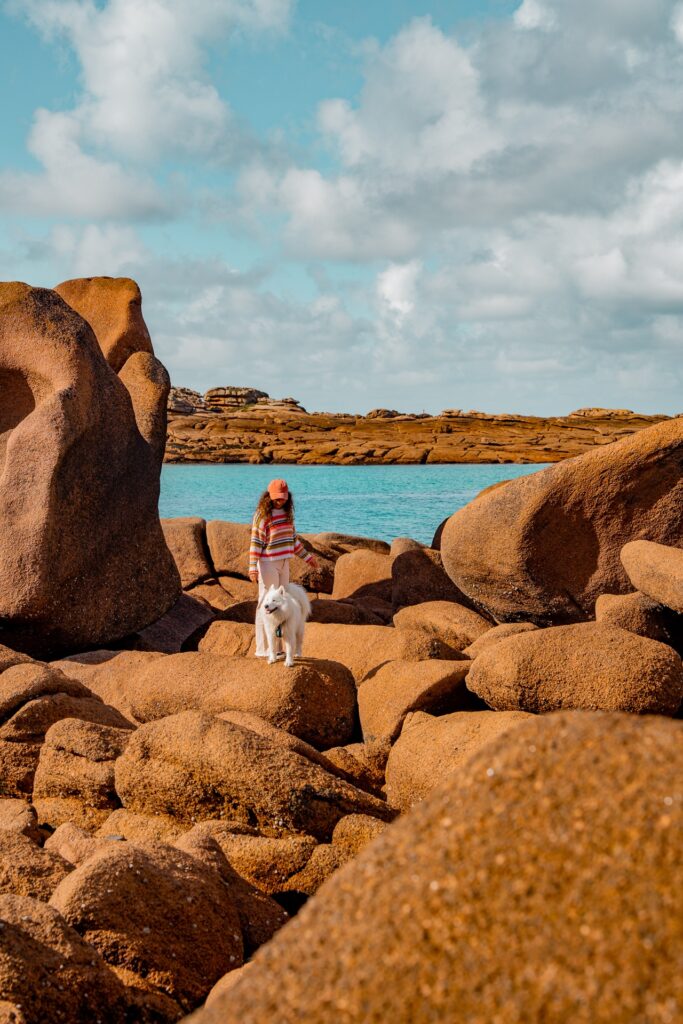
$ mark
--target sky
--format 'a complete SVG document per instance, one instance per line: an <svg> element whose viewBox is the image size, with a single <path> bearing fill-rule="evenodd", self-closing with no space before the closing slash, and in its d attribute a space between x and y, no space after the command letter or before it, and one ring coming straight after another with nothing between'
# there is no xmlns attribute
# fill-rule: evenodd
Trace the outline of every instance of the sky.
<svg viewBox="0 0 683 1024"><path fill-rule="evenodd" d="M0 0L0 76L3 96L0 153L0 277L49 288L66 278L99 275L129 276L138 281L154 346L175 384L200 390L225 384L260 388L276 398L295 397L310 411L364 412L377 407L432 413L455 408L555 416L592 405L673 414L683 411L683 3L660 0L189 0Z"/></svg>

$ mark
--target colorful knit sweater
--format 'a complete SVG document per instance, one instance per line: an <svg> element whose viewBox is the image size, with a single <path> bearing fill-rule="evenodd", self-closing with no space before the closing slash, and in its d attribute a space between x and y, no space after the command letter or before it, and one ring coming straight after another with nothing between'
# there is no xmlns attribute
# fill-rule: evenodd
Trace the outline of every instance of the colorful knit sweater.
<svg viewBox="0 0 683 1024"><path fill-rule="evenodd" d="M306 561L311 563L312 557L305 548L295 532L294 524L283 511L274 509L269 516L260 519L256 514L252 524L249 558L249 572L257 571L259 558L275 559L287 559L297 555Z"/></svg>

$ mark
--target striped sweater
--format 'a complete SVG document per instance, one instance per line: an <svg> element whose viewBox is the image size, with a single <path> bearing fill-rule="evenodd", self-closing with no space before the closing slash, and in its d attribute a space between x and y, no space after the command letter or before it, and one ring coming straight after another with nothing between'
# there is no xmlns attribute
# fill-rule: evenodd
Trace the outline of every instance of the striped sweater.
<svg viewBox="0 0 683 1024"><path fill-rule="evenodd" d="M280 510L274 509L268 517L260 519L255 515L252 525L249 556L249 572L257 571L259 558L275 559L287 559L296 555L309 562L313 559L295 533L294 525L285 513Z"/></svg>

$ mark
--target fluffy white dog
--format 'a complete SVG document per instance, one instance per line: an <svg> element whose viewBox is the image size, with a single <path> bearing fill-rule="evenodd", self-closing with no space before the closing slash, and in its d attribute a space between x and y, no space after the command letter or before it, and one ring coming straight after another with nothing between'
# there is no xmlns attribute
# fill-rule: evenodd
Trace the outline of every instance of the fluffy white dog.
<svg viewBox="0 0 683 1024"><path fill-rule="evenodd" d="M305 624L311 613L311 605L305 590L296 584L288 584L280 587L271 586L264 596L256 612L265 628L268 644L268 660L271 665L277 661L277 640L280 636L284 643L286 667L294 667L294 657L301 656Z"/></svg>

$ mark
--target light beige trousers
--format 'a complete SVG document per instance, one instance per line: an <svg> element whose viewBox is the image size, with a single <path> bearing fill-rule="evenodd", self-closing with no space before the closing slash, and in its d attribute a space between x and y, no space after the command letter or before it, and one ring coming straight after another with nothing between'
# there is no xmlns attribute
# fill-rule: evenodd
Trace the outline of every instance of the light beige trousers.
<svg viewBox="0 0 683 1024"><path fill-rule="evenodd" d="M272 586L278 587L289 583L289 559L260 559L258 563L258 597L259 605L267 590ZM257 614L256 623L256 648L255 655L260 658L268 655L267 633Z"/></svg>

